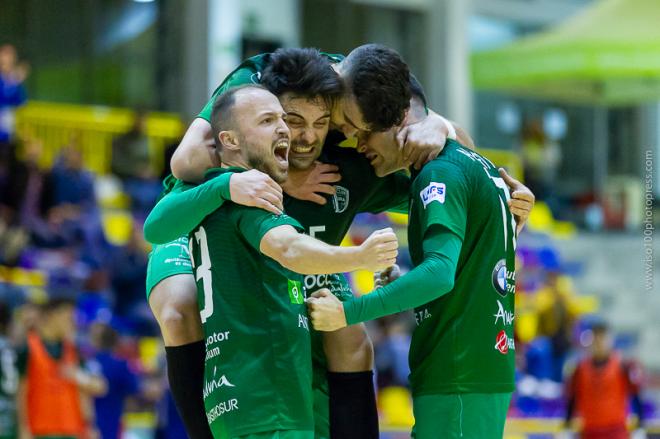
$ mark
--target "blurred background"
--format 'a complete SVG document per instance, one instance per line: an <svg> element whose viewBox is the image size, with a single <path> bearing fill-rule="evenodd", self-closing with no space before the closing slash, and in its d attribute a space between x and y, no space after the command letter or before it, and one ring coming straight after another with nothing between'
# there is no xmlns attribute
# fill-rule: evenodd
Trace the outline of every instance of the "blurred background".
<svg viewBox="0 0 660 439"><path fill-rule="evenodd" d="M519 242L515 321L518 389L512 401L506 435L511 438L549 438L563 429L567 406L567 382L577 362L594 349L593 325L608 323L613 347L630 366L647 433L660 435L660 287L654 284L659 264L654 255L660 176L655 166L660 147L660 2L656 0L273 0L1 0L0 23L0 302L8 308L0 342L3 379L0 394L0 430L13 402L11 365L28 329L41 323L37 306L52 298L74 299L78 347L92 369L104 352L122 364L122 377L108 376L111 389L116 380L113 410L126 438L184 437L167 392L160 332L145 301L145 273L149 248L142 235L142 223L157 198L172 153L187 126L222 79L247 57L281 47L312 46L333 53L345 53L365 42L379 42L399 50L424 86L431 108L461 125L472 135L480 151L529 185L538 200ZM406 385L408 348L413 318L405 313L373 323L369 330L376 346L382 437L406 437L412 422L411 404ZM406 217L386 214L358 218L346 242L360 243L373 228L392 223L406 247ZM373 284L370 273L356 273L351 279L357 293L369 292ZM399 260L405 272L411 266L406 250Z"/></svg>

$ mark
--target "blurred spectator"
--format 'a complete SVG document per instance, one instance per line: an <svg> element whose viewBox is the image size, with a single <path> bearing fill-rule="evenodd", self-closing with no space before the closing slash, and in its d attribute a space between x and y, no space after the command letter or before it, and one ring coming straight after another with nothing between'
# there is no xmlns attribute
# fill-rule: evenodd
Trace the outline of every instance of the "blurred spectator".
<svg viewBox="0 0 660 439"><path fill-rule="evenodd" d="M62 148L61 154L51 171L45 178L42 200L42 212L44 213L50 234L42 234L43 241L35 244L49 247L78 246L86 262L94 268L104 265L109 247L103 232L100 214L97 207L94 189L94 180L92 174L83 168L83 162L77 136L73 136L70 144Z"/></svg>
<svg viewBox="0 0 660 439"><path fill-rule="evenodd" d="M112 173L116 175L123 181L131 179L145 179L153 177L153 173L151 169L149 150L149 139L145 133L147 113L142 110L136 110L135 119L130 131L114 139L112 143L112 156L111 167Z"/></svg>
<svg viewBox="0 0 660 439"><path fill-rule="evenodd" d="M523 127L521 143L524 167L525 184L530 188L535 195L537 200L542 200L546 201L552 194L553 185L556 180L558 169L561 162L561 150L558 144L547 137L544 132L541 121L537 119L533 119L526 122Z"/></svg>
<svg viewBox="0 0 660 439"><path fill-rule="evenodd" d="M95 398L95 410L97 414L96 420L101 439L116 439L120 437L121 428L121 419L126 399L131 396L136 395L139 391L138 377L130 368L127 361L119 357L116 352L118 334L112 327L102 323L96 323L91 328L90 335L92 344L96 351L94 358L96 362L100 367L100 373L109 384L107 393L103 396Z"/></svg>
<svg viewBox="0 0 660 439"><path fill-rule="evenodd" d="M42 311L42 318L37 327L37 331L30 332L27 337L27 344L18 351L18 367L20 378L17 396L17 407L20 438L56 437L78 439L90 434L90 426L93 422L89 397L103 395L107 390L107 384L104 379L85 370L82 366L81 358L73 341L75 331L73 302L62 299L53 299L46 304Z"/></svg>
<svg viewBox="0 0 660 439"><path fill-rule="evenodd" d="M27 78L28 70L27 65L17 63L17 55L15 47L9 44L0 45L0 142L5 142L11 139L14 133L15 115L15 109L26 101L26 93L22 83Z"/></svg>
<svg viewBox="0 0 660 439"><path fill-rule="evenodd" d="M375 354L375 365L377 372L378 387L382 388L390 386L395 386L408 387L408 376L410 372L408 361L408 354L411 338L411 329L409 323L410 315L406 313L377 320L381 328L382 338L378 339L374 346Z"/></svg>
<svg viewBox="0 0 660 439"><path fill-rule="evenodd" d="M111 171L122 180L125 190L131 198L133 210L142 213L148 212L153 206L161 190L161 186L155 175L151 165L149 147L149 139L146 133L146 126L147 114L142 110L136 110L135 120L131 130L115 139L112 144L112 154Z"/></svg>
<svg viewBox="0 0 660 439"><path fill-rule="evenodd" d="M130 320L137 331L142 335L153 335L153 330L157 331L152 314L145 299L145 288L148 257L150 246L144 239L141 225L138 221L134 221L130 239L125 246L117 248L113 253L110 261L112 289L115 293L114 313L118 316Z"/></svg>
<svg viewBox="0 0 660 439"><path fill-rule="evenodd" d="M581 437L585 439L624 439L629 437L626 425L628 403L632 400L632 407L638 417L640 428L643 424L643 411L639 394L642 381L642 373L638 365L630 361L625 361L612 349L613 342L607 325L603 322L597 322L592 327L593 340L590 347L590 354L581 360L567 381L568 408L565 419L567 427L576 410L582 418L582 428Z"/></svg>
<svg viewBox="0 0 660 439"><path fill-rule="evenodd" d="M547 337L550 341L552 360L550 367L551 374L548 378L556 382L561 382L564 362L571 347L571 340L575 317L570 310L568 302L568 295L560 287L560 275L556 272L548 272L546 278L546 284L537 293L537 301L539 305L538 320L538 336Z"/></svg>
<svg viewBox="0 0 660 439"><path fill-rule="evenodd" d="M15 351L10 343L7 335L11 320L11 312L8 306L4 303L0 301L0 377L3 377L0 381L0 439L10 439L15 438L17 434L16 415L16 407L15 396L18 384L18 372L16 368L16 355Z"/></svg>

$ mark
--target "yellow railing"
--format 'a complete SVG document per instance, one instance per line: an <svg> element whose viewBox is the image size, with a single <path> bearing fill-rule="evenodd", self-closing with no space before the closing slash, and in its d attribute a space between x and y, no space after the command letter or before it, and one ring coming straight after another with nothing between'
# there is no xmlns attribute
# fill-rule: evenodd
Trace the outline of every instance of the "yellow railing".
<svg viewBox="0 0 660 439"><path fill-rule="evenodd" d="M96 174L105 174L110 171L111 153L111 146L113 138L129 130L133 123L134 111L127 109L31 101L17 111L16 120L17 133L24 139L35 139L41 142L44 148L39 162L44 168L52 165L62 147L70 142L72 136L77 135L85 166ZM156 172L160 172L163 165L163 151L167 145L178 140L182 134L184 128L180 119L177 115L165 113L149 113L146 124L146 133L149 138L149 145L152 163Z"/></svg>

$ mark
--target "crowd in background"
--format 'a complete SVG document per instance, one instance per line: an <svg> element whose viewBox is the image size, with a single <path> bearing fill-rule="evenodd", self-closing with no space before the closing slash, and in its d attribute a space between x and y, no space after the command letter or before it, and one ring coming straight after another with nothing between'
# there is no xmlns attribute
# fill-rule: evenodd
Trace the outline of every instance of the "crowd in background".
<svg viewBox="0 0 660 439"><path fill-rule="evenodd" d="M95 392L88 392L98 415L85 418L106 438L117 438L122 413L152 413L165 437L184 437L168 395L161 357L163 350L156 344L160 333L145 299L145 280L149 248L143 237L141 224L158 197L164 170L153 169L144 128L145 111L138 111L133 128L113 141L111 170L130 200L131 235L124 245L112 244L108 239L97 197L97 177L84 167L79 136L73 134L50 170L39 167L40 141L36 136L22 136L13 130L13 113L27 99L22 83L29 71L27 64L20 63L12 46L0 46L0 346L3 374L11 374L10 363L17 363L14 382L3 379L0 391L0 438L14 411L18 381L28 373L20 364L31 333L52 338L53 326L70 325L54 338L73 343L80 360L81 376L97 377L103 385ZM571 303L570 277L580 273L563 260L551 243L541 246L526 244L524 231L518 249L517 309L534 317L533 330L517 334L516 347L519 386L510 412L519 416L563 416L567 407L563 386L566 369L588 344L589 318L580 315ZM375 345L378 388L406 388L407 384L407 355L414 319L405 313L372 322L368 328ZM354 242L374 227L390 223L388 215L360 216L351 232ZM526 158L531 174L543 161L534 151L535 132L529 128ZM20 283L15 278L17 273L41 273L42 284ZM383 416L394 424L398 418L382 400ZM548 188L545 174L532 181L542 192ZM53 310L70 307L70 313L53 321ZM399 260L404 271L412 266L405 250ZM395 225L400 234L405 234L405 225Z"/></svg>

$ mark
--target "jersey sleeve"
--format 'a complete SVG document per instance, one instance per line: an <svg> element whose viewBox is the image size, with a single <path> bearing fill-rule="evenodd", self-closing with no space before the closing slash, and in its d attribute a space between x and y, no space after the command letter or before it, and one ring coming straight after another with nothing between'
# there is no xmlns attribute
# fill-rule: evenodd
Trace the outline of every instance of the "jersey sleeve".
<svg viewBox="0 0 660 439"><path fill-rule="evenodd" d="M289 225L294 227L300 232L304 232L304 229L297 220L285 214L276 215L260 208L241 206L236 206L233 210L234 221L236 221L239 230L251 246L259 252L261 241L265 234L272 229L280 226Z"/></svg>
<svg viewBox="0 0 660 439"><path fill-rule="evenodd" d="M424 261L408 273L390 284L376 290L369 294L351 300L344 303L344 312L348 325L370 320L417 307L436 299L453 290L455 275L462 244L457 235L442 226L434 226L426 235L423 243L424 253Z"/></svg>
<svg viewBox="0 0 660 439"><path fill-rule="evenodd" d="M409 201L411 181L409 176L404 172L400 171L383 178L376 178L375 188L371 195L360 209L361 212L378 213L386 211L391 211L401 213L408 213L409 209Z"/></svg>
<svg viewBox="0 0 660 439"><path fill-rule="evenodd" d="M467 220L467 209L469 197L469 191L466 176L458 166L449 162L440 161L433 163L433 166L424 169L415 181L412 197L417 197L414 204L420 219L422 234L434 225L441 225L463 240L465 235Z"/></svg>
<svg viewBox="0 0 660 439"><path fill-rule="evenodd" d="M259 82L260 76L254 69L247 66L242 65L225 78L225 80L216 89L209 100L200 112L197 117L201 118L211 123L212 110L216 97L220 95L231 88L247 84L255 84Z"/></svg>
<svg viewBox="0 0 660 439"><path fill-rule="evenodd" d="M144 224L144 236L147 241L154 244L162 244L170 242L189 233L208 215L217 209L226 201L231 201L229 184L232 172L225 172L197 186L177 182L169 193L162 198L151 211Z"/></svg>

